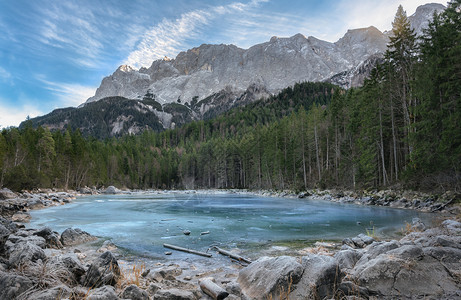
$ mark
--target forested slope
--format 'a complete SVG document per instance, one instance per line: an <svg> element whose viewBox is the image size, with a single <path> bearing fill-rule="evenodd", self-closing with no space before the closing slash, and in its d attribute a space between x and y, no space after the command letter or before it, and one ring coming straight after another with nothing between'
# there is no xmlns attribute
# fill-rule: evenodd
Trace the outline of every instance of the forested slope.
<svg viewBox="0 0 461 300"><path fill-rule="evenodd" d="M394 21L391 40L383 63L376 68L363 87L346 91L325 83L303 83L284 90L278 95L233 110L209 120L189 123L179 128L158 133L148 130L139 135L131 135L104 140L83 137L78 130L53 131L43 128L34 129L30 126L3 130L0 136L0 185L16 189L39 187L75 187L112 184L132 188L234 188L301 189L313 187L375 188L393 186L404 186L423 189L460 188L461 144L461 31L460 0L451 3L445 12L435 17L422 40L417 40L411 29L403 9L399 8Z"/></svg>

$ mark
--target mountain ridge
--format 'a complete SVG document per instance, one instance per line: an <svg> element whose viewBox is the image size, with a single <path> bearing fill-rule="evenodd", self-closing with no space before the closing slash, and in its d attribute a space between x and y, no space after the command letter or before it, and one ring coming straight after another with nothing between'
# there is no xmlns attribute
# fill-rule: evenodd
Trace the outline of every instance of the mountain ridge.
<svg viewBox="0 0 461 300"><path fill-rule="evenodd" d="M128 66L121 66L111 75L104 78L94 96L89 98L86 103L96 101L109 96L120 96L132 99L142 99L146 93L153 93L161 104L178 101L189 102L195 97L202 100L229 87L243 92L252 84L261 85L272 94L298 82L309 81L328 81L346 88L360 85L363 81L362 77L353 72L371 58L374 62L377 55L383 54L387 46L389 32L382 32L373 26L364 28L349 29L344 36L334 43L321 40L312 36L307 37L300 33L287 37L272 37L269 41L243 49L231 44L204 44L179 53L174 59L165 58L153 61L150 67L136 70ZM420 6L409 19L416 32L420 35L434 12L444 9L444 5L432 3ZM348 74L348 80L334 81L338 74Z"/></svg>

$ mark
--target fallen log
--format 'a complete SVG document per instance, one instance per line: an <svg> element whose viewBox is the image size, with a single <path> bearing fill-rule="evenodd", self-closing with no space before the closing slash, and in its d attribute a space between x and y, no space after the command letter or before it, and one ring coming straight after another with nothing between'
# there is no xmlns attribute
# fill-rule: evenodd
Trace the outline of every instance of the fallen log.
<svg viewBox="0 0 461 300"><path fill-rule="evenodd" d="M208 257L212 257L212 255L208 253L198 251L181 247L169 244L163 244L164 247L167 248L171 249L185 252L202 256Z"/></svg>
<svg viewBox="0 0 461 300"><path fill-rule="evenodd" d="M242 261L246 263L251 264L251 260L248 259L238 255L230 252L230 251L225 250L215 246L213 248L217 250L218 252L219 253L234 259L240 261Z"/></svg>
<svg viewBox="0 0 461 300"><path fill-rule="evenodd" d="M200 287L204 293L216 300L221 300L226 298L226 297L230 294L221 287L212 281L214 279L210 278L205 278L199 281L199 283Z"/></svg>

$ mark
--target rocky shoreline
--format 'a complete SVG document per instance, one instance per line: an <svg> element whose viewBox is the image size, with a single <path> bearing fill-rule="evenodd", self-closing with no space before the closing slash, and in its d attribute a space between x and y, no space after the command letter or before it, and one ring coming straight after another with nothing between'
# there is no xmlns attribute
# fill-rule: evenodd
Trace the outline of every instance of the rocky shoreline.
<svg viewBox="0 0 461 300"><path fill-rule="evenodd" d="M30 219L29 210L65 204L82 194L108 194L127 193L112 187L102 190L85 188L77 192L63 192L46 190L17 194L5 189L0 191L0 299L212 299L200 285L213 284L221 288L220 300L225 294L227 299L308 299L455 299L461 297L461 224L454 214L459 214L459 206L450 205L457 201L459 194L445 193L437 197L420 193L396 193L391 191L367 193L360 193L329 191L308 191L303 193L259 191L225 191L237 193L249 193L267 196L304 198L308 196L318 199L338 202L417 209L424 211L441 211L452 217L431 228L427 229L421 221L416 219L406 229L405 236L399 240L379 241L365 234L344 239L340 248L324 243L317 243L312 247L307 247L293 256L262 257L248 265L243 263L233 263L202 266L183 261L171 264L126 261L115 245L108 241L102 241L77 228L69 228L59 234L48 228L33 229L27 228L22 224Z"/></svg>

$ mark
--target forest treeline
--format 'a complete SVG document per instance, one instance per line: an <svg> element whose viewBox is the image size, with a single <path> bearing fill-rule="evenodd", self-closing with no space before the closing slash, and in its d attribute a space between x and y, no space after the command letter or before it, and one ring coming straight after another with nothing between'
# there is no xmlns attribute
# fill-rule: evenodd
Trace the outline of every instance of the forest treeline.
<svg viewBox="0 0 461 300"><path fill-rule="evenodd" d="M401 6L397 9L389 44L382 63L375 68L363 87L345 90L326 83L302 83L286 89L276 96L234 109L211 120L193 122L176 129L161 132L145 131L141 134L103 140L83 137L78 130L52 131L43 127L33 128L30 124L20 128L5 128L0 135L0 185L16 190L44 187L72 188L113 185L131 188L260 188L268 189L357 188L409 187L419 189L460 189L461 145L461 0L451 1L443 13L435 15L423 37L417 39Z"/></svg>

